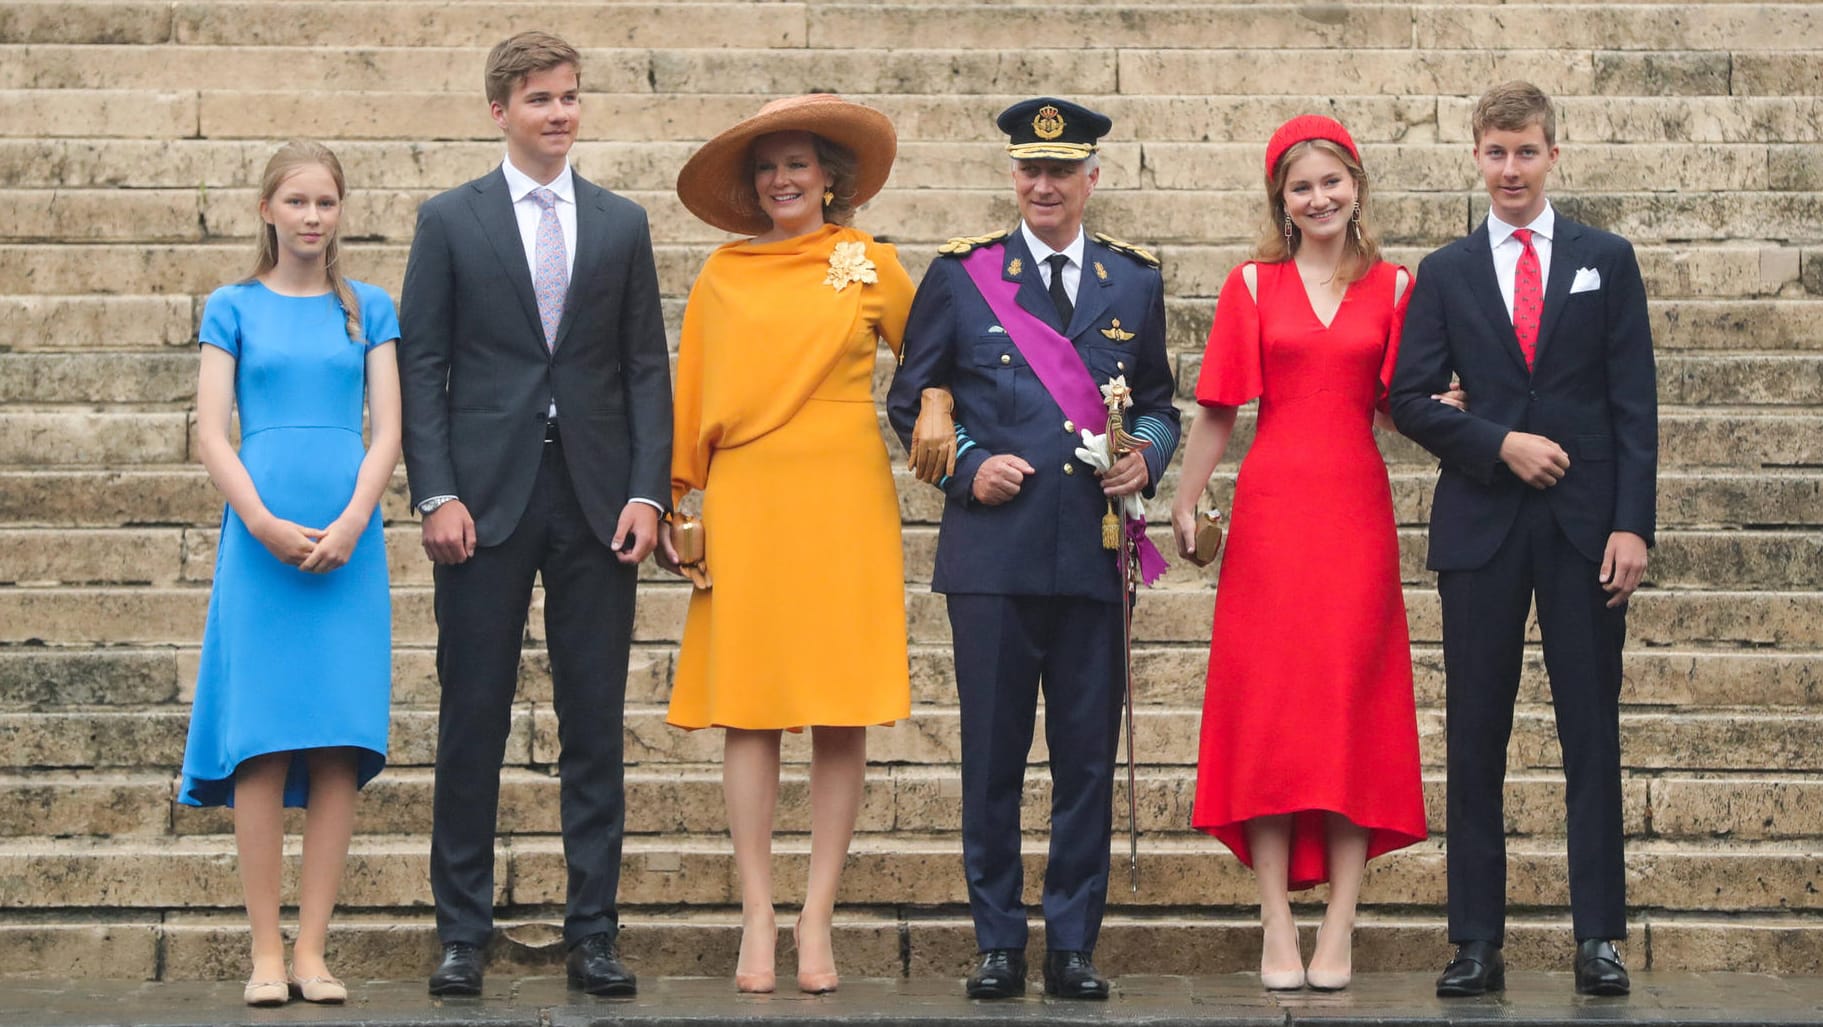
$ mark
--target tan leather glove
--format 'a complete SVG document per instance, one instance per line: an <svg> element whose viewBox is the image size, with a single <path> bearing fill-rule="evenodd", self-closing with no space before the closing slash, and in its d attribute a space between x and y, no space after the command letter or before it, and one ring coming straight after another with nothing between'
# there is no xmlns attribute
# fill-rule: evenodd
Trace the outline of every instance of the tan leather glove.
<svg viewBox="0 0 1823 1027"><path fill-rule="evenodd" d="M918 480L935 485L944 477L954 473L957 451L952 395L947 388L927 388L922 391L920 411L913 427L908 466Z"/></svg>

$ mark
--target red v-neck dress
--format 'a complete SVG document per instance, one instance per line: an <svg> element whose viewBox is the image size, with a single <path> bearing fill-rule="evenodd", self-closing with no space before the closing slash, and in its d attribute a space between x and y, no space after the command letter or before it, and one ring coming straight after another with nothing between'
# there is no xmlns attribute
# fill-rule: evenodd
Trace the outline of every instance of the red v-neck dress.
<svg viewBox="0 0 1823 1027"><path fill-rule="evenodd" d="M1403 309L1393 303L1396 266L1382 262L1349 287L1329 327L1318 320L1293 262L1257 264L1257 304L1237 267L1222 289L1195 396L1204 405L1238 406L1259 398L1257 430L1237 477L1215 606L1193 821L1252 865L1243 824L1260 815L1293 814L1290 885L1302 889L1328 880L1325 812L1336 812L1370 830L1369 858L1426 838L1410 653L1389 481L1371 421L1392 376Z"/></svg>

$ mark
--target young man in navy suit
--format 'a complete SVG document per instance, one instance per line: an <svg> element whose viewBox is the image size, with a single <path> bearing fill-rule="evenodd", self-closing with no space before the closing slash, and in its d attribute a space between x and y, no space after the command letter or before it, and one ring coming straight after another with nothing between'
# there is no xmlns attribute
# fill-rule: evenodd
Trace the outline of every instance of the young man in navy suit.
<svg viewBox="0 0 1823 1027"><path fill-rule="evenodd" d="M1583 994L1626 995L1631 984L1613 942L1626 934L1618 716L1627 602L1644 575L1655 524L1657 429L1655 372L1645 293L1637 261L1627 240L1557 215L1544 192L1558 155L1553 107L1536 86L1515 81L1490 89L1473 110L1474 155L1492 204L1487 220L1470 235L1429 255L1420 266L1405 323L1390 400L1397 427L1442 460L1431 516L1428 566L1438 574L1447 680L1447 812L1449 931L1458 950L1436 983L1439 996L1475 995L1504 988L1505 855L1502 789L1527 616L1534 597L1564 763L1576 990ZM1434 401L1454 374L1472 399L1467 413Z"/></svg>
<svg viewBox="0 0 1823 1027"><path fill-rule="evenodd" d="M1125 676L1121 603L1128 594L1113 551L1103 546L1101 525L1111 497L1153 493L1175 447L1179 428L1166 349L1162 279L1156 260L1141 250L1082 230L1085 208L1099 177L1097 142L1110 128L1110 119L1066 100L1044 97L1016 103L1001 114L1021 223L1017 229L951 241L931 265L915 296L887 406L891 422L910 447L926 391L954 393L954 466L936 482L946 495L931 588L947 597L961 717L964 861L980 959L965 988L971 998L1009 998L1025 992L1027 925L1023 900L1020 805L1039 691L1043 689L1052 782L1051 843L1043 891L1047 952L1043 972L1046 993L1073 999L1106 1000L1110 986L1092 962L1108 888L1114 766ZM1100 431L1108 419L1099 388L1122 376L1133 392L1126 430L1149 443L1101 473L1077 455L1083 429Z"/></svg>

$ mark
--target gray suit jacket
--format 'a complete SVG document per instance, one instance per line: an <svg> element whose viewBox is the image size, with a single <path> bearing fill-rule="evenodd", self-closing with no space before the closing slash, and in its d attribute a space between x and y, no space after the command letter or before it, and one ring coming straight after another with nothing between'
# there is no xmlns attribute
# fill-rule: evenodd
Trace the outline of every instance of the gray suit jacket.
<svg viewBox="0 0 1823 1027"><path fill-rule="evenodd" d="M563 452L575 491L595 534L607 544L629 496L669 503L672 418L669 360L648 223L642 207L576 176L577 253L554 349L545 346L533 285L504 175L497 167L491 174L431 198L420 209L402 291L400 355L404 421L404 449L412 501L438 495L458 495L475 519L478 546L497 545L511 535L525 509L540 464L548 408L554 398L562 425Z"/></svg>

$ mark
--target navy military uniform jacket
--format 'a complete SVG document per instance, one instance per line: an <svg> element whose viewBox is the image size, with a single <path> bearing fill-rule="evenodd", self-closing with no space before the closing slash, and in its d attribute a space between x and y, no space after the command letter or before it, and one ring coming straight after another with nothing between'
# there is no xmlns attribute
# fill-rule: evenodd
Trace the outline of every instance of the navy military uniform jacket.
<svg viewBox="0 0 1823 1027"><path fill-rule="evenodd" d="M902 363L891 387L887 410L895 431L908 444L923 389L946 386L952 391L959 442L955 472L941 484L948 498L942 520L932 586L938 593L1067 596L1117 602L1120 594L1112 551L1102 548L1100 524L1109 507L1093 469L1075 456L1082 426L1070 424L1000 324L954 254L933 261L918 289L906 327ZM1162 276L1151 259L1092 237L1085 239L1082 273L1070 325L1059 325L1057 313L1020 231L1003 238L1002 275L1020 282L1017 303L1070 338L1097 385L1124 374L1134 402L1126 413L1128 432L1152 441L1144 455L1150 473L1145 495L1152 497L1177 444L1179 427L1166 351ZM975 473L989 456L1014 453L1036 468L1013 500L995 507L977 502L971 492Z"/></svg>

